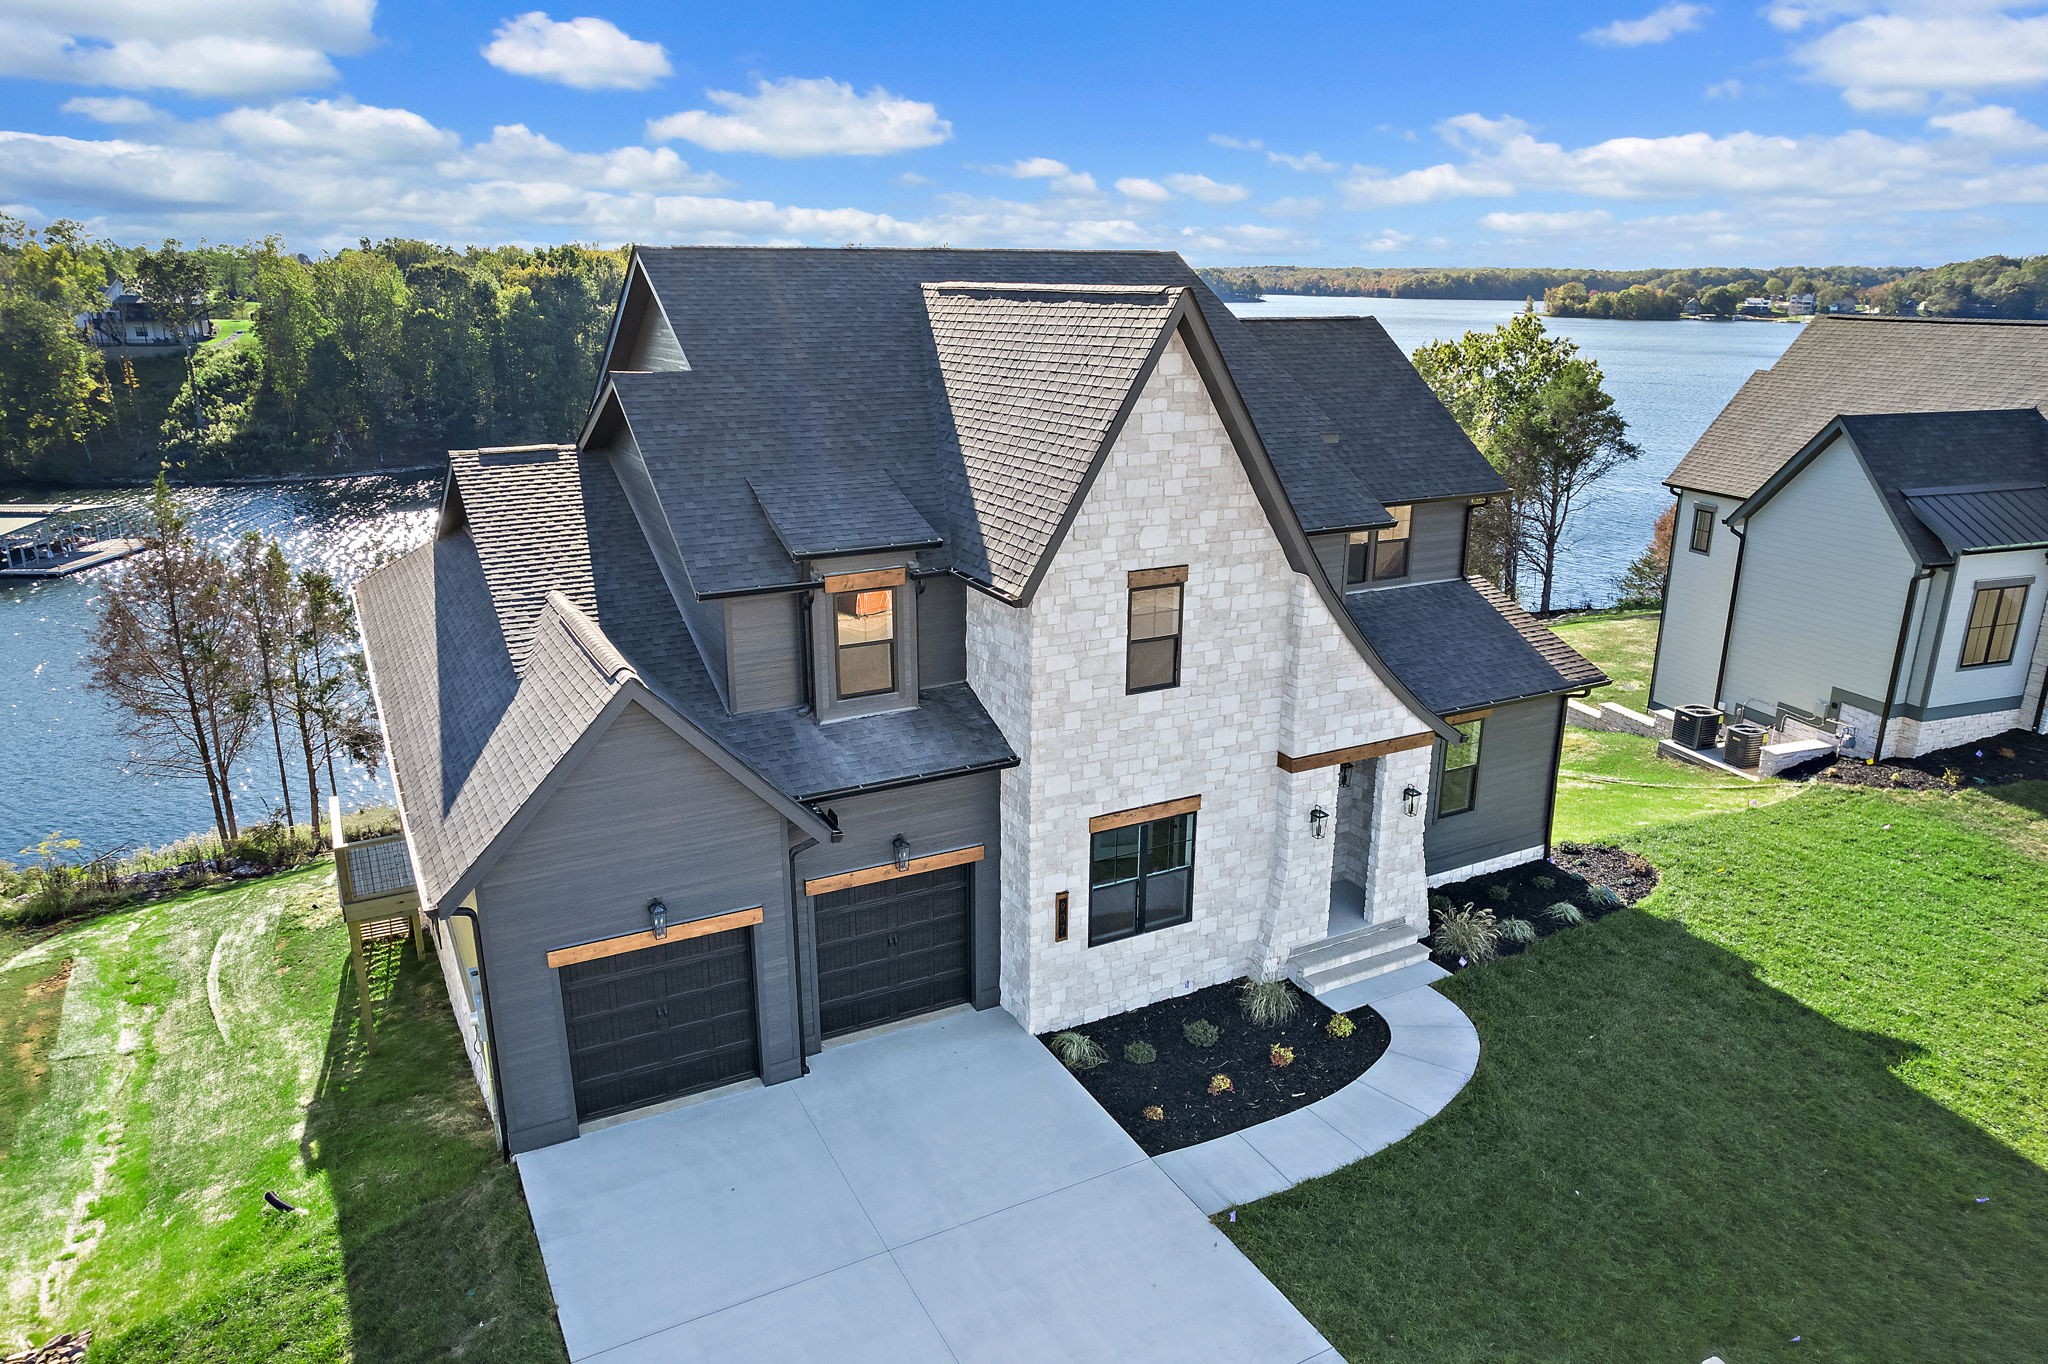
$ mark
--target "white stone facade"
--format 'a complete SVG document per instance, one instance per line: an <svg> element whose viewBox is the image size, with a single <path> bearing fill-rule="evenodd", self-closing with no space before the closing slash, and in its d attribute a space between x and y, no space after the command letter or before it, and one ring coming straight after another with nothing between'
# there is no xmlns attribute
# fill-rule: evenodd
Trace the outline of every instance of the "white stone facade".
<svg viewBox="0 0 2048 1364"><path fill-rule="evenodd" d="M1428 884L1433 887L1519 866L1542 859L1548 854L1548 848L1540 844L1521 851L1445 870L1429 877Z"/></svg>
<svg viewBox="0 0 2048 1364"><path fill-rule="evenodd" d="M1174 338L1151 373L1031 604L1022 608L970 593L967 624L968 680L1022 761L1002 776L1002 1001L1032 1032L1077 1024L1282 963L1293 950L1326 934L1334 839L1311 837L1310 809L1338 809L1337 767L1287 773L1276 756L1318 753L1422 732L1427 726L1369 668L1308 579L1292 569L1182 338ZM1090 818L1096 815L1198 795L1192 922L1098 947L1088 946ZM1130 696L1125 689L1128 572L1186 564L1180 686ZM1375 811L1375 893L1404 918L1423 915L1423 819L1399 814L1398 793L1418 766L1427 785L1428 749L1388 759L1394 813ZM1055 895L1070 896L1069 939L1054 942Z"/></svg>

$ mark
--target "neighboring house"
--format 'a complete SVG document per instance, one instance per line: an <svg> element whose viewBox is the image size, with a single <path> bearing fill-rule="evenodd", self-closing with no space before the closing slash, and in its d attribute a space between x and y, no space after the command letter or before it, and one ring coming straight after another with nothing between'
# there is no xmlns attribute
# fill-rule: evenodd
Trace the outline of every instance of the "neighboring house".
<svg viewBox="0 0 2048 1364"><path fill-rule="evenodd" d="M1822 315L1810 322L1773 368L1755 373L1666 480L1677 496L1677 530L1650 700L1654 708L1706 703L1771 725L1785 717L1831 723L1854 756L1911 756L2024 726L2040 728L2048 647L2040 630L2048 569L2048 324Z"/></svg>
<svg viewBox="0 0 2048 1364"><path fill-rule="evenodd" d="M1372 318L1238 321L1173 253L662 248L634 253L593 409L575 446L456 452L434 540L362 580L357 601L408 843L471 1051L511 1150L570 1139L589 1121L737 1080L789 1081L828 1039L940 1008L1003 1006L1032 1031L1071 1026L1258 970L1334 984L1421 959L1428 885L1546 855L1563 698L1605 679L1517 607L1462 574L1467 514L1502 483Z"/></svg>
<svg viewBox="0 0 2048 1364"><path fill-rule="evenodd" d="M1744 300L1737 308L1738 315L1756 317L1769 317L1774 315L1773 303L1769 297L1753 296Z"/></svg>
<svg viewBox="0 0 2048 1364"><path fill-rule="evenodd" d="M1816 311L1815 295L1811 293L1786 295L1783 304L1783 310L1787 315L1796 316L1813 315Z"/></svg>
<svg viewBox="0 0 2048 1364"><path fill-rule="evenodd" d="M215 334L215 323L203 319L186 327L175 327L160 321L149 304L117 279L105 286L99 309L77 315L75 321L93 344L109 347L136 345L168 345L205 340Z"/></svg>

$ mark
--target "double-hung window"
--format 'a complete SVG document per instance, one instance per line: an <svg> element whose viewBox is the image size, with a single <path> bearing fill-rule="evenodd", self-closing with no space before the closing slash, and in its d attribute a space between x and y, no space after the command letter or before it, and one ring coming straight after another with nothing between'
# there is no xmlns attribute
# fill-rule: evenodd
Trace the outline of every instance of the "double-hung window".
<svg viewBox="0 0 2048 1364"><path fill-rule="evenodd" d="M1974 667L2006 664L2012 660L2028 590L2027 584L2022 583L1976 587L1964 635L1960 667Z"/></svg>
<svg viewBox="0 0 2048 1364"><path fill-rule="evenodd" d="M1396 519L1396 525L1371 531L1355 532L1348 537L1346 567L1346 586L1357 586L1369 582L1404 578L1409 574L1410 560L1411 508L1406 505L1387 508Z"/></svg>
<svg viewBox="0 0 2048 1364"><path fill-rule="evenodd" d="M1443 745L1437 792L1437 811L1440 816L1470 811L1475 803L1483 723L1483 719L1474 719L1454 726L1461 737L1459 743Z"/></svg>
<svg viewBox="0 0 2048 1364"><path fill-rule="evenodd" d="M1709 506L1696 506L1693 511L1689 547L1692 552L1703 554L1710 553L1717 508Z"/></svg>
<svg viewBox="0 0 2048 1364"><path fill-rule="evenodd" d="M1127 693L1133 693L1177 687L1180 683L1182 612L1186 573L1185 568L1137 571L1131 574L1128 592Z"/></svg>
<svg viewBox="0 0 2048 1364"><path fill-rule="evenodd" d="M1089 943L1091 947L1190 921L1196 815L1190 812L1104 830L1091 836Z"/></svg>
<svg viewBox="0 0 2048 1364"><path fill-rule="evenodd" d="M833 603L838 697L842 700L885 694L896 689L894 589L885 587L835 593Z"/></svg>

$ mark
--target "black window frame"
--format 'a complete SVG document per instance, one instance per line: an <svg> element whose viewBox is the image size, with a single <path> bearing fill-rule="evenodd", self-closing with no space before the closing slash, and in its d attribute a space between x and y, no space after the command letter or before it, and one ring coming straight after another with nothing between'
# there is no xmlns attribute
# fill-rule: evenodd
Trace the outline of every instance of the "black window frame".
<svg viewBox="0 0 2048 1364"><path fill-rule="evenodd" d="M1701 554L1710 554L1718 508L1707 505L1694 506L1688 545L1690 552Z"/></svg>
<svg viewBox="0 0 2048 1364"><path fill-rule="evenodd" d="M1197 852L1197 812L1188 811L1092 833L1090 839L1088 946L1106 945L1193 922L1193 878ZM1105 916L1105 891L1130 885L1132 927L1104 934L1098 921ZM1129 859L1132 874L1099 879L1103 862ZM1182 860L1170 866L1152 867L1156 849L1163 845L1182 854ZM1170 907L1153 913L1155 896ZM1129 852L1118 851L1114 845L1131 844ZM1170 898L1178 891L1178 906Z"/></svg>
<svg viewBox="0 0 2048 1364"><path fill-rule="evenodd" d="M1179 581L1127 587L1126 695L1178 688L1181 684L1182 660L1186 597L1186 581ZM1172 613L1173 628L1170 633L1140 636L1138 622L1140 594L1166 593L1174 593ZM1170 640L1171 663L1169 680L1135 685L1135 662L1141 645L1156 645Z"/></svg>
<svg viewBox="0 0 2048 1364"><path fill-rule="evenodd" d="M1970 608L1964 620L1964 628L1957 666L1959 670L2009 666L2015 658L2018 637L2025 618L2025 606L2030 593L2031 581L1973 584ZM1991 619L1984 625L1977 624L1979 605L1988 596L1998 598L1992 609ZM1986 655L1973 661L1971 657L1972 645L1982 640ZM2003 656L1991 656L2001 631L2003 635ZM2010 617L2002 621L2006 600L2014 602Z"/></svg>
<svg viewBox="0 0 2048 1364"><path fill-rule="evenodd" d="M1412 505L1402 504L1386 508L1398 519L1395 526L1351 533L1347 536L1344 585L1347 589L1375 582L1394 581L1408 578L1412 569L1412 550L1413 522ZM1385 551L1398 548L1398 554L1389 559Z"/></svg>
<svg viewBox="0 0 2048 1364"><path fill-rule="evenodd" d="M843 702L897 694L902 684L901 663L898 654L900 639L898 589L891 587L858 589L830 594L830 616L833 651L833 684L835 699ZM889 632L886 640L845 643L840 630L841 614L839 608L840 600L879 592L887 595ZM874 650L878 645L886 648L888 660L888 685L859 691L848 691L845 686L845 657L849 650Z"/></svg>
<svg viewBox="0 0 2048 1364"><path fill-rule="evenodd" d="M1437 817L1442 818L1470 812L1476 808L1483 742L1484 715L1454 725L1464 739L1457 747L1470 750L1470 760L1454 768L1450 764L1452 746L1441 739L1437 747L1437 764L1435 803ZM1463 803L1453 808L1447 807L1446 800L1452 788L1449 778L1454 773L1470 775L1463 778Z"/></svg>

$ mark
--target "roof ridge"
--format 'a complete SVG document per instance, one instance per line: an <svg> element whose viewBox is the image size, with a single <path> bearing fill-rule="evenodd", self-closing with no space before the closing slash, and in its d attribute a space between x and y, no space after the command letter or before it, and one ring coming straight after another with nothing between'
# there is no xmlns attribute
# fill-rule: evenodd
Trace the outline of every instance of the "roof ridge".
<svg viewBox="0 0 2048 1364"><path fill-rule="evenodd" d="M609 682L641 681L639 671L612 642L599 625L582 611L574 602L558 589L551 589L546 596L546 605L559 620L595 670Z"/></svg>
<svg viewBox="0 0 2048 1364"><path fill-rule="evenodd" d="M1864 313L1847 314L1818 314L1811 321L1825 321L1831 323L1907 323L1931 325L1970 325L2048 327L2048 319L2030 318L1975 317Z"/></svg>
<svg viewBox="0 0 2048 1364"><path fill-rule="evenodd" d="M1185 291L1186 285L1085 283L1065 284L1041 281L988 281L952 280L926 282L922 286L927 292L971 293L1142 295L1167 299Z"/></svg>

